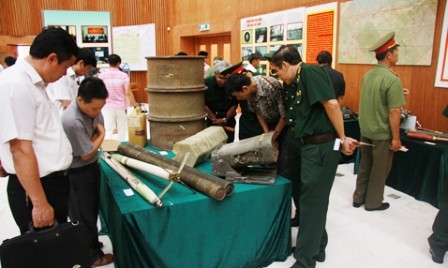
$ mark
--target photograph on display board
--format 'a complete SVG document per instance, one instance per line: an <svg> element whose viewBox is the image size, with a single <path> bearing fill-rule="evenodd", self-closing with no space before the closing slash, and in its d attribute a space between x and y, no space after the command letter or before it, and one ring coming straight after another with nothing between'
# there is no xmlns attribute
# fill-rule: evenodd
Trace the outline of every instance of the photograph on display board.
<svg viewBox="0 0 448 268"><path fill-rule="evenodd" d="M269 52L275 52L279 49L281 45L270 45L269 50Z"/></svg>
<svg viewBox="0 0 448 268"><path fill-rule="evenodd" d="M247 30L243 30L242 32L241 41L242 39L242 44L252 44L253 42L253 29L249 29Z"/></svg>
<svg viewBox="0 0 448 268"><path fill-rule="evenodd" d="M267 52L267 47L265 46L256 46L255 48L255 52L257 52L261 54L263 58Z"/></svg>
<svg viewBox="0 0 448 268"><path fill-rule="evenodd" d="M108 43L108 27L106 26L81 26L82 32L82 42L85 43Z"/></svg>
<svg viewBox="0 0 448 268"><path fill-rule="evenodd" d="M98 62L98 64L100 64L107 63L107 59L109 54L108 53L108 47L91 47L90 49L93 51Z"/></svg>
<svg viewBox="0 0 448 268"><path fill-rule="evenodd" d="M251 47L242 47L242 60L245 61L243 60L248 60L249 56L253 53L253 48Z"/></svg>
<svg viewBox="0 0 448 268"><path fill-rule="evenodd" d="M303 60L302 49L302 44L296 43L298 44L290 44L297 49Z"/></svg>
<svg viewBox="0 0 448 268"><path fill-rule="evenodd" d="M258 68L258 73L261 75L267 75L267 64L263 63L260 63L259 67Z"/></svg>
<svg viewBox="0 0 448 268"><path fill-rule="evenodd" d="M279 41L283 41L284 39L284 25L282 24L278 25L274 25L270 26L270 41L272 42Z"/></svg>
<svg viewBox="0 0 448 268"><path fill-rule="evenodd" d="M255 42L258 43L263 43L267 42L267 27L261 27L263 28L259 28L255 29Z"/></svg>
<svg viewBox="0 0 448 268"><path fill-rule="evenodd" d="M49 25L46 27L51 27L60 28L66 30L72 37L75 42L76 42L76 25Z"/></svg>
<svg viewBox="0 0 448 268"><path fill-rule="evenodd" d="M303 24L302 22L299 22L295 23L291 23L287 24L287 40L302 40L303 32Z"/></svg>

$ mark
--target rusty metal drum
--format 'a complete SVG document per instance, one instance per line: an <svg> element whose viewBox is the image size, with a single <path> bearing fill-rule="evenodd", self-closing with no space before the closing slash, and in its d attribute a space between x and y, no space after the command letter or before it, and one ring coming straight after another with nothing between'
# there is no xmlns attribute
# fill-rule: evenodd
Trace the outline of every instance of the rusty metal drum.
<svg viewBox="0 0 448 268"><path fill-rule="evenodd" d="M189 137L199 132L205 128L205 102L204 98L206 88L204 84L204 71L203 66L204 58L196 56L173 56L169 57L147 57L148 71L148 85L145 90L148 94L148 105L149 105L147 118L150 123L150 142L152 147L165 150L172 150L174 143Z"/></svg>

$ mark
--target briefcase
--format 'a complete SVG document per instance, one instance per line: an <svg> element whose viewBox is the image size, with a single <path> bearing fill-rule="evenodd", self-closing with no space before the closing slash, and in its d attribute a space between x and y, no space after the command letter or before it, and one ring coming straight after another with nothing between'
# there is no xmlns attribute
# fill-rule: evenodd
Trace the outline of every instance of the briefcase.
<svg viewBox="0 0 448 268"><path fill-rule="evenodd" d="M55 220L55 224L51 227L46 229L35 230L30 223L30 231L21 235L10 239L4 240L0 248L0 252L1 268L68 268L91 267L90 250L89 251L87 230L85 226L78 222L70 222L59 224Z"/></svg>

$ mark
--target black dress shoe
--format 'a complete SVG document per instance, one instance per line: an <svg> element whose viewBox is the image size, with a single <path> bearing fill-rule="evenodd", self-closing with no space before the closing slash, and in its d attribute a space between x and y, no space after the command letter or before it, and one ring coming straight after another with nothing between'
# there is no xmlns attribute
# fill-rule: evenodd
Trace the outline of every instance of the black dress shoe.
<svg viewBox="0 0 448 268"><path fill-rule="evenodd" d="M444 255L435 253L430 247L430 251L432 258L432 260L437 263L442 264L444 259Z"/></svg>
<svg viewBox="0 0 448 268"><path fill-rule="evenodd" d="M362 206L364 204L362 203L353 202L353 207L358 208Z"/></svg>
<svg viewBox="0 0 448 268"><path fill-rule="evenodd" d="M318 262L324 262L326 257L326 255L325 251L321 251L319 254L314 256L313 259Z"/></svg>
<svg viewBox="0 0 448 268"><path fill-rule="evenodd" d="M299 218L296 216L295 217L291 219L291 224L290 222L291 227L298 227L300 222Z"/></svg>
<svg viewBox="0 0 448 268"><path fill-rule="evenodd" d="M379 207L375 208L365 208L366 211L382 211L388 209L390 206L390 204L386 202L385 203L381 203L383 204Z"/></svg>
<svg viewBox="0 0 448 268"><path fill-rule="evenodd" d="M324 262L326 257L326 255L325 251L321 251L321 252L313 257L314 260L318 262ZM292 247L291 250L292 254L294 254L296 247Z"/></svg>

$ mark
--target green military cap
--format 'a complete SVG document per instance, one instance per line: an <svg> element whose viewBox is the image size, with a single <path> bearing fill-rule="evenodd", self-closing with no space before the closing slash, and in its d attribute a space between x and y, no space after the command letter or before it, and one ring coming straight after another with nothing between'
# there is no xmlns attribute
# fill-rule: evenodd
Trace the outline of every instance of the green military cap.
<svg viewBox="0 0 448 268"><path fill-rule="evenodd" d="M447 105L444 110L443 113L444 116L448 117L448 105Z"/></svg>
<svg viewBox="0 0 448 268"><path fill-rule="evenodd" d="M394 36L395 36L395 32L389 32L389 33L385 35L380 39L373 45L371 47L369 50L371 52L375 52L376 55L382 54L383 53L394 47L399 46L399 44L395 41Z"/></svg>
<svg viewBox="0 0 448 268"><path fill-rule="evenodd" d="M242 71L243 69L242 61L240 62L230 66L229 68L225 69L219 73L222 75L225 75L238 73Z"/></svg>

